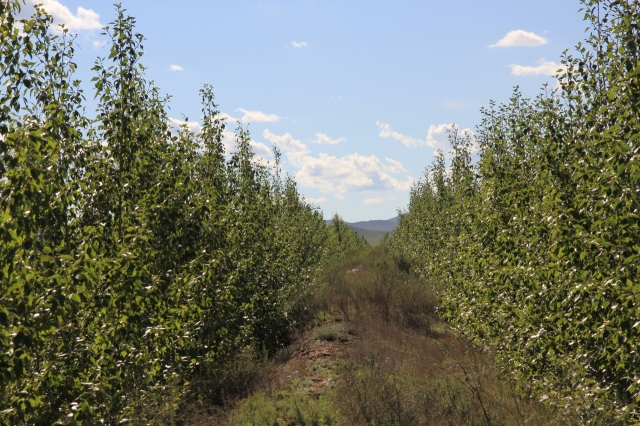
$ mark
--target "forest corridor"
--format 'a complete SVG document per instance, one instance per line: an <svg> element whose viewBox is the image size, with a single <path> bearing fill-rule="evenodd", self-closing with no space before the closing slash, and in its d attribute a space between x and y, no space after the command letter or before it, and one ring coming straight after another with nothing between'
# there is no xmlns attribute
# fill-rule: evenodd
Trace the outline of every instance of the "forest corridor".
<svg viewBox="0 0 640 426"><path fill-rule="evenodd" d="M577 425L555 410L520 391L502 375L491 354L473 347L437 317L437 286L425 283L407 270L406 264L393 258L385 245L361 250L333 266L327 274L325 284L316 292L310 308L312 315L308 324L296 332L290 345L279 351L270 359L262 358L250 351L233 360L223 373L202 386L218 389L213 400L204 398L193 404L185 403L181 419L173 418L169 421L197 425L218 424L267 426L288 425Z"/></svg>

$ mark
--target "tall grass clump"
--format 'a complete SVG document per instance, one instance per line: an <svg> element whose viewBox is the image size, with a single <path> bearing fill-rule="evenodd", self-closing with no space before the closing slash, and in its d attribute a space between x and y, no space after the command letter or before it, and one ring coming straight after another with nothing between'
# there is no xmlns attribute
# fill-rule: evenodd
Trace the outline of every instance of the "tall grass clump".
<svg viewBox="0 0 640 426"><path fill-rule="evenodd" d="M363 257L353 256L342 262L335 262L333 266L325 272L324 284L320 286L315 297L316 310L329 312L344 320L353 321L374 319L389 323L397 323L409 328L421 330L426 333L430 332L432 323L435 318L436 302L434 290L416 275L402 270L391 256L384 245L362 252Z"/></svg>
<svg viewBox="0 0 640 426"><path fill-rule="evenodd" d="M541 398L554 403L585 423L640 422L640 359L636 350L640 345L640 283L637 276L640 263L640 152L640 1L583 0L585 19L591 24L586 42L577 46L575 55L565 52L556 90L545 89L535 100L525 99L516 91L509 103L483 109L484 118L474 137L453 132L450 164L440 155L413 189L410 204L390 242L395 253L401 253L422 276L441 282L442 314L462 332L480 344L496 347L506 369L522 383L532 384ZM479 161L471 162L476 147Z"/></svg>
<svg viewBox="0 0 640 426"><path fill-rule="evenodd" d="M179 396L193 377L200 377L250 347L259 353L272 354L285 345L305 310L300 305L322 266L345 249L333 230L326 226L321 213L302 200L292 179L281 175L277 159L274 166L263 165L252 156L248 131L238 126L235 153L225 152L222 137L226 122L221 120L209 85L201 90L203 121L202 131L196 135L183 126L176 136L170 132L166 110L168 100L144 77L142 36L134 32L135 20L117 5L117 17L104 31L112 41L109 56L96 60L94 84L98 108L96 119L86 118L80 82L74 79L74 42L66 30L51 31L52 18L37 6L31 19L18 20L20 1L0 1L0 424L117 424L139 412L138 406L162 400L163 395Z"/></svg>
<svg viewBox="0 0 640 426"><path fill-rule="evenodd" d="M565 421L562 411L550 409L529 394L515 388L514 382L503 376L491 353L484 353L458 337L438 318L435 286L406 271L405 260L392 257L386 246L380 246L362 252L339 265L327 275L325 292L318 292L318 300L324 302L323 310L333 321L322 325L311 337L317 341L337 342L343 345L336 371L336 388L328 396L334 410L342 415L344 425L421 425L425 424L470 425L501 425L524 424L551 425L578 424L570 419Z"/></svg>

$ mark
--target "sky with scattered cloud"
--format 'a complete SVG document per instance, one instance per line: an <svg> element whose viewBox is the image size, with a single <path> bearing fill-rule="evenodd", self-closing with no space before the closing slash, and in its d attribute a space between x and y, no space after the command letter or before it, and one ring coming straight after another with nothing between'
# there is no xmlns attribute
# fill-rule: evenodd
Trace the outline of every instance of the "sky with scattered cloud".
<svg viewBox="0 0 640 426"><path fill-rule="evenodd" d="M526 97L535 97L546 82L555 87L554 77L561 68L561 53L582 41L587 24L582 19L578 0L509 0L430 2L394 2L386 0L355 0L347 2L322 2L299 0L217 2L194 0L178 8L170 0L141 1L125 0L121 4L137 21L136 31L146 35L144 62L148 79L172 97L168 113L174 131L183 126L196 133L202 128L198 90L205 84L212 84L221 115L228 123L222 139L229 152L234 151L237 122L249 130L257 161L273 161L275 145L282 153L284 171L294 176L305 199L322 209L328 219L336 212L349 221L391 218L408 203L410 188L432 161L437 150L449 151L448 134L454 126L472 135L482 119L480 109L491 101L506 102L517 85ZM63 23L76 36L77 75L87 93L91 94L91 68L97 56L108 56L109 44L101 29L116 17L112 0L26 0L26 9L41 3L59 25ZM87 96L90 109L95 107L91 95Z"/></svg>

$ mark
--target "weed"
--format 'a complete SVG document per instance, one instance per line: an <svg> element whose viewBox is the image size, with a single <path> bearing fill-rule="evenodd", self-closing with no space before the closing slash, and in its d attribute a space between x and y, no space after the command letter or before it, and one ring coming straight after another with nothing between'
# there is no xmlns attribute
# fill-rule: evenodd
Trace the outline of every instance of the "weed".
<svg viewBox="0 0 640 426"><path fill-rule="evenodd" d="M317 340L330 342L337 341L344 343L351 341L353 337L349 333L347 327L342 323L332 323L318 328L313 335L313 338Z"/></svg>
<svg viewBox="0 0 640 426"><path fill-rule="evenodd" d="M347 352L347 361L339 371L335 403L351 424L414 425L430 424L447 425L515 425L519 424L552 425L567 424L558 413L529 398L524 397L502 378L488 355L480 353L450 334L436 338L426 336L418 331L387 323L379 319L377 324L373 321L362 321L358 323L359 331L363 343L349 348Z"/></svg>
<svg viewBox="0 0 640 426"><path fill-rule="evenodd" d="M436 317L435 310L437 304L434 290L432 285L409 273L403 262L392 259L384 246L369 250L369 258L360 258L339 264L329 271L326 276L326 284L316 292L316 309L330 311L348 321L356 318L373 317L381 318L386 322L396 322L408 327L430 333Z"/></svg>
<svg viewBox="0 0 640 426"><path fill-rule="evenodd" d="M315 399L299 393L294 388L290 388L280 393L278 398L270 398L263 392L257 392L240 405L230 420L228 425L257 426L282 426L286 425L309 426L328 426L338 424L339 416L330 405L326 396Z"/></svg>

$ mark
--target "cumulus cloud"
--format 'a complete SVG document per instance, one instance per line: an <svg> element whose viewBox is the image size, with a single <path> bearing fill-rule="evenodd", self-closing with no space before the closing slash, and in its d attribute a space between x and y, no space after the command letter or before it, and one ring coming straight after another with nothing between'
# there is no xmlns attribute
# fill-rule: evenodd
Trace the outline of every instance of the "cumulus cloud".
<svg viewBox="0 0 640 426"><path fill-rule="evenodd" d="M427 136L425 140L413 138L413 137L403 135L392 130L389 124L386 123L376 122L376 125L381 128L380 136L384 138L392 138L399 141L409 148L413 148L419 146L426 145L433 149L440 149L444 151L448 150L450 145L448 139L449 135L449 131L453 130L454 124L446 124L432 125L429 127ZM459 131L460 135L468 132L473 135L472 129L466 128ZM402 167L401 163L397 163L398 167ZM400 171L404 171L403 167L402 170L398 169Z"/></svg>
<svg viewBox="0 0 640 426"><path fill-rule="evenodd" d="M321 133L316 133L316 139L314 142L318 144L327 144L331 145L340 143L345 141L347 139L343 137L334 140L325 134Z"/></svg>
<svg viewBox="0 0 640 426"><path fill-rule="evenodd" d="M308 46L308 44L307 43L303 41L301 42L297 42L293 41L292 43L291 41L292 46L296 48L303 48Z"/></svg>
<svg viewBox="0 0 640 426"><path fill-rule="evenodd" d="M230 114L223 112L219 114L219 118L227 120L227 122L235 122L239 121L244 122L272 122L279 121L280 117L275 114L267 114L261 111L252 111L246 110L242 108L239 108L234 111L237 112L242 112L243 116L239 117L239 118L231 116Z"/></svg>
<svg viewBox="0 0 640 426"><path fill-rule="evenodd" d="M426 142L428 146L434 149L439 149L444 150L448 149L450 145L448 140L449 134L448 132L453 129L453 124L440 124L436 126L432 124L428 130L427 138Z"/></svg>
<svg viewBox="0 0 640 426"><path fill-rule="evenodd" d="M389 124L376 121L376 125L381 129L379 136L386 138L392 138L402 143L409 148L413 148L424 144L424 142L418 139L408 136L399 133L392 130Z"/></svg>
<svg viewBox="0 0 640 426"><path fill-rule="evenodd" d="M267 114L261 111L249 111L242 108L239 108L234 111L238 112L242 112L244 115L240 119L240 121L245 122L273 122L277 121L281 118L274 114Z"/></svg>
<svg viewBox="0 0 640 426"><path fill-rule="evenodd" d="M201 124L195 121L185 121L174 118L169 118L168 123L174 133L185 124L189 130L195 134L199 134L202 129ZM224 130L222 136L222 143L225 150L225 154L230 155L237 148L235 133L227 130ZM263 143L251 140L249 142L253 152L258 159L270 157L274 154L268 146Z"/></svg>
<svg viewBox="0 0 640 426"><path fill-rule="evenodd" d="M263 136L272 143L276 145L283 151L292 156L297 155L303 155L309 153L307 146L300 141L293 138L291 134L287 133L283 135L278 135L271 133L267 128L263 132Z"/></svg>
<svg viewBox="0 0 640 426"><path fill-rule="evenodd" d="M64 24L66 28L72 31L91 30L101 29L104 25L100 23L100 18L99 14L90 9L78 7L75 15L65 6L57 0L27 0L27 4L33 5L42 4L45 11L52 15L55 24Z"/></svg>
<svg viewBox="0 0 640 426"><path fill-rule="evenodd" d="M218 118L226 120L228 124L232 122L234 123L240 119L234 117L227 113L223 112L222 112L218 114Z"/></svg>
<svg viewBox="0 0 640 426"><path fill-rule="evenodd" d="M559 69L561 73L565 68L565 67L552 61L547 61L544 59L540 59L537 66L525 66L514 64L509 65L512 74L520 76L531 75L544 75L553 76L557 74Z"/></svg>
<svg viewBox="0 0 640 426"><path fill-rule="evenodd" d="M268 146L261 142L250 140L249 143L255 155L258 160L273 156L273 152ZM229 155L234 152L237 148L236 137L235 133L227 130L224 130L222 136L222 142L225 149L225 154Z"/></svg>
<svg viewBox="0 0 640 426"><path fill-rule="evenodd" d="M531 47L540 46L548 43L548 39L547 39L532 32L528 32L523 30L514 30L509 32L500 40L495 44L487 46L491 48L500 47L511 47L526 46Z"/></svg>
<svg viewBox="0 0 640 426"><path fill-rule="evenodd" d="M171 64L170 69L172 71L183 71L184 69L183 67L175 64Z"/></svg>
<svg viewBox="0 0 640 426"><path fill-rule="evenodd" d="M385 158L385 160L389 165L389 172L394 173L399 173L406 172L406 170L403 165L399 162L390 158Z"/></svg>
<svg viewBox="0 0 640 426"><path fill-rule="evenodd" d="M450 149L449 136L450 132L456 127L454 123L447 124L431 125L429 128L426 141L426 144L434 150L439 149L445 152ZM463 135L467 133L474 135L473 131L469 128L458 130L458 135ZM472 147L471 152L476 151L476 147Z"/></svg>
<svg viewBox="0 0 640 426"><path fill-rule="evenodd" d="M93 41L92 44L94 50L100 49L101 48L105 46L106 46L107 42L105 41Z"/></svg>
<svg viewBox="0 0 640 426"><path fill-rule="evenodd" d="M202 127L198 122L194 121L190 121L186 122L175 118L169 118L168 123L172 130L176 131L184 125L186 124L187 128L193 133L197 134L201 131Z"/></svg>
<svg viewBox="0 0 640 426"><path fill-rule="evenodd" d="M250 144L254 153L257 157L261 157L263 158L267 157L271 157L273 154L272 150L266 145L263 143L252 140L250 140Z"/></svg>
<svg viewBox="0 0 640 426"><path fill-rule="evenodd" d="M331 156L325 153L320 153L317 157L310 155L307 146L287 133L283 135L275 135L265 128L263 135L266 139L275 144L284 152L289 163L298 170L295 174L296 181L302 186L317 188L324 193L341 193L371 190L409 190L415 180L409 176L404 182L390 176L390 173L398 173L400 169L405 170L399 162L388 159L384 162L374 155L365 156L355 153L340 157Z"/></svg>

